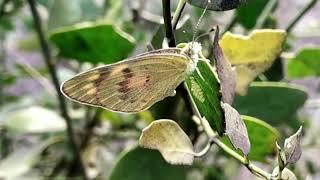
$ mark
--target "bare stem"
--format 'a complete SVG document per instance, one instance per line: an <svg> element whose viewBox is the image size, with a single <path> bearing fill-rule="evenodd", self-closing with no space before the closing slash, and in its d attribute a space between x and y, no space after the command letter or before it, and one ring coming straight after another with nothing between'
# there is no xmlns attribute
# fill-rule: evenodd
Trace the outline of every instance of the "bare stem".
<svg viewBox="0 0 320 180"><path fill-rule="evenodd" d="M317 0L311 0L302 10L289 24L286 29L287 32L289 33L301 18L317 3Z"/></svg>
<svg viewBox="0 0 320 180"><path fill-rule="evenodd" d="M258 18L254 29L258 29L262 28L264 24L268 18L268 17L272 12L273 9L276 5L278 1L279 0L270 0L267 4Z"/></svg>
<svg viewBox="0 0 320 180"><path fill-rule="evenodd" d="M171 22L171 15L170 0L162 0L163 12L164 23L165 29L166 39L167 37L169 47L175 47L176 45L175 38Z"/></svg>
<svg viewBox="0 0 320 180"><path fill-rule="evenodd" d="M179 2L174 14L172 21L172 25L174 30L175 30L179 20L181 16L183 11L186 4L186 0L179 0Z"/></svg>
<svg viewBox="0 0 320 180"><path fill-rule="evenodd" d="M67 131L71 147L72 148L75 155L76 160L78 161L81 173L84 179L88 179L78 146L77 145L74 135L74 131L72 126L72 122L67 110L66 104L63 96L60 91L60 87L58 78L56 73L56 69L53 60L52 62L51 54L48 43L47 42L45 38L41 23L41 20L38 12L36 8L36 5L34 0L28 0L29 5L31 10L34 22L35 28L37 32L42 51L43 57L48 69L52 79L54 87L58 96L60 111L66 122L67 126Z"/></svg>

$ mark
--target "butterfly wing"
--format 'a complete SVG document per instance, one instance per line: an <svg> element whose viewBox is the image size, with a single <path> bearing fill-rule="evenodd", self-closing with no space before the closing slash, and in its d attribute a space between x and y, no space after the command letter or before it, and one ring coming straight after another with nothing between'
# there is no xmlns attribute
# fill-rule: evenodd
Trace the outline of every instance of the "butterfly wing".
<svg viewBox="0 0 320 180"><path fill-rule="evenodd" d="M68 97L73 100L85 104L102 107L110 110L124 112L136 112L147 109L155 103L173 94L175 89L184 79L187 73L188 68L193 61L185 55L173 53L166 53L164 56L163 53L151 53L149 54L141 55L134 58L117 63L96 68L80 74L64 82L61 87L62 92Z"/></svg>

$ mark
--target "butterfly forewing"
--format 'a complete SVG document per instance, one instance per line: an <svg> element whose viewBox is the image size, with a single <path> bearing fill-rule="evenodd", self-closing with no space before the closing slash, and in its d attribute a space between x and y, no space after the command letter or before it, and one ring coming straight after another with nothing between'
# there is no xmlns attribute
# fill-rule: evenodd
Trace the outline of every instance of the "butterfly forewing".
<svg viewBox="0 0 320 180"><path fill-rule="evenodd" d="M175 89L184 79L187 74L187 70L190 65L192 65L192 61L188 56L171 52L175 52L175 50L169 51L164 49L145 54L117 63L96 68L80 74L63 83L61 90L65 95L73 100L78 102L95 106L99 106L110 110L124 112L136 112L147 109L155 103L163 99L168 96L172 95Z"/></svg>

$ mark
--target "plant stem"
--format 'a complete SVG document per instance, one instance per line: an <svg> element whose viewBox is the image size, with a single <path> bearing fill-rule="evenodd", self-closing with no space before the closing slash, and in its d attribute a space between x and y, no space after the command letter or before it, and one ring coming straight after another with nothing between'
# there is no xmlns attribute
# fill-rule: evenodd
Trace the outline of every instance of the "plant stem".
<svg viewBox="0 0 320 180"><path fill-rule="evenodd" d="M249 170L255 174L256 174L266 179L270 179L271 175L260 168L253 164L245 158L240 155L236 152L230 148L217 138L213 138L212 141L219 147L227 153L238 161L242 164L246 166Z"/></svg>
<svg viewBox="0 0 320 180"><path fill-rule="evenodd" d="M36 5L34 0L28 0L28 2L33 17L35 28L36 29L39 40L39 42L41 46L43 57L48 69L50 74L58 97L60 110L62 115L64 118L66 122L67 126L67 131L71 147L72 148L75 155L76 160L78 161L81 173L84 179L88 179L83 162L81 156L80 152L77 145L74 135L74 131L72 125L71 119L67 111L66 103L62 94L60 91L60 87L58 78L56 73L56 69L53 62L50 51L49 46L45 38L41 23L41 20L38 12L36 8Z"/></svg>
<svg viewBox="0 0 320 180"><path fill-rule="evenodd" d="M263 26L268 17L272 12L272 11L276 5L278 1L279 0L269 0L269 1L258 18L256 22L255 28L253 29L259 29L263 28Z"/></svg>
<svg viewBox="0 0 320 180"><path fill-rule="evenodd" d="M302 10L289 24L286 29L287 33L291 32L291 31L293 28L306 13L317 3L317 0L311 0Z"/></svg>
<svg viewBox="0 0 320 180"><path fill-rule="evenodd" d="M171 22L171 15L170 0L162 0L163 12L164 24L166 33L166 39L167 37L169 47L175 47L176 45L175 38Z"/></svg>
<svg viewBox="0 0 320 180"><path fill-rule="evenodd" d="M186 0L179 0L178 6L177 7L173 16L172 23L173 29L175 30L179 20L182 14L184 8L186 4Z"/></svg>
<svg viewBox="0 0 320 180"><path fill-rule="evenodd" d="M192 98L190 91L188 91L190 99L191 104L197 115L200 119L202 125L205 132L211 141L210 145L215 144L227 153L237 160L242 164L246 166L253 174L260 176L266 179L270 179L271 175L260 168L253 164L245 157L243 157L236 152L232 149L230 148L217 138L218 136L219 135L215 132L213 130L210 126L208 122L204 117L202 118L200 113L195 103ZM205 57L201 54L200 53L201 58L205 59ZM206 62L209 67L210 65L208 61L204 61Z"/></svg>

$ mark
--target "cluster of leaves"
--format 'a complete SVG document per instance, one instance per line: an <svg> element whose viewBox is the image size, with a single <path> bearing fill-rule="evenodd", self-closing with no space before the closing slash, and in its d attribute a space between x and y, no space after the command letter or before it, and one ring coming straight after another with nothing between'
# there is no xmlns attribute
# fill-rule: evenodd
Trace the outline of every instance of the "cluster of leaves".
<svg viewBox="0 0 320 180"><path fill-rule="evenodd" d="M272 4L267 0L261 0L245 2L241 0L227 1L212 1L206 9L216 11L223 11L236 8L233 21L241 26L244 32L252 32L248 35L241 35L229 32L223 33L220 41L218 29L216 29L213 43L208 35L199 38L204 48L203 52L212 62L199 61L196 71L186 79L185 85L188 90L197 119L192 117L193 112L181 98L187 95L178 91L177 95L155 105L151 110L133 115L118 114L104 110L94 110L68 102L70 115L74 119L73 124L79 131L80 150L89 176L93 178L98 176L116 180L152 179L156 177L160 180L172 179L183 180L191 177L190 172L201 172L203 179L224 179L231 176L221 170L221 164L206 163L202 160L194 162L194 157L203 157L203 152L197 153L202 139L201 132L206 132L241 157L271 165L270 157L278 156L278 167L274 168L272 176L278 178L294 177L291 171L286 168L289 163L294 164L301 156L301 128L293 135L286 139L287 134L299 128L300 124L297 112L307 100L307 94L304 88L281 80L286 79L301 78L319 75L317 67L320 49L314 48L302 49L284 65L277 63L285 60L280 55L286 39L286 31L276 29L275 20L268 16L264 20L260 30L254 30L263 16L262 12ZM57 68L61 81L80 71L97 65L114 63L137 52L149 42L156 48L162 48L166 30L156 16L152 19L147 17L145 9L129 8L121 1L113 0L97 5L94 1L80 0L67 1L63 0L38 0L40 6L48 11L46 31L58 59ZM52 89L46 78L49 74L44 67L33 67L24 61L16 64L14 76L6 72L0 83L7 87L14 85L22 76L31 76L49 92L41 93L39 102L29 95L10 98L11 103L1 97L0 124L1 137L0 178L18 178L27 173L30 177L41 176L72 176L73 163L71 151L63 154L68 148L68 142L64 135L67 130L64 118L58 115L58 106ZM27 4L13 0L13 8L0 19L0 37L3 41L12 28L6 28L8 23L23 19L25 24L29 26L31 19L23 18L19 12L20 7ZM195 27L198 16L192 17L181 17L175 32L177 42L188 42L194 35L189 31ZM126 146L117 142L132 139L136 140L141 132L141 123L144 128L140 137L139 145L159 152L142 148L131 144L130 149L122 152L110 172L105 170L112 165L105 165L115 160L111 154L116 154ZM14 148L15 143L19 145L19 136L37 138L31 147L24 149ZM40 53L39 47L25 47L36 44L34 38L22 43L21 49ZM201 12L206 8L207 0L188 0L188 7L196 6L202 8ZM207 154L217 159L226 158L219 152L211 151ZM100 131L95 129L106 124L111 124L112 128ZM110 159L104 157L99 163L100 152L111 155ZM209 27L201 27L199 32L206 32ZM281 148L276 144L283 141L285 145ZM5 55L0 55L1 63L4 63ZM187 164L192 166L171 165L167 162L174 164ZM41 162L36 159L50 159ZM65 162L70 165L60 167ZM273 7L270 14L277 8ZM118 148L112 149L111 144ZM63 67L67 63L69 68ZM197 13L189 11L192 15Z"/></svg>

